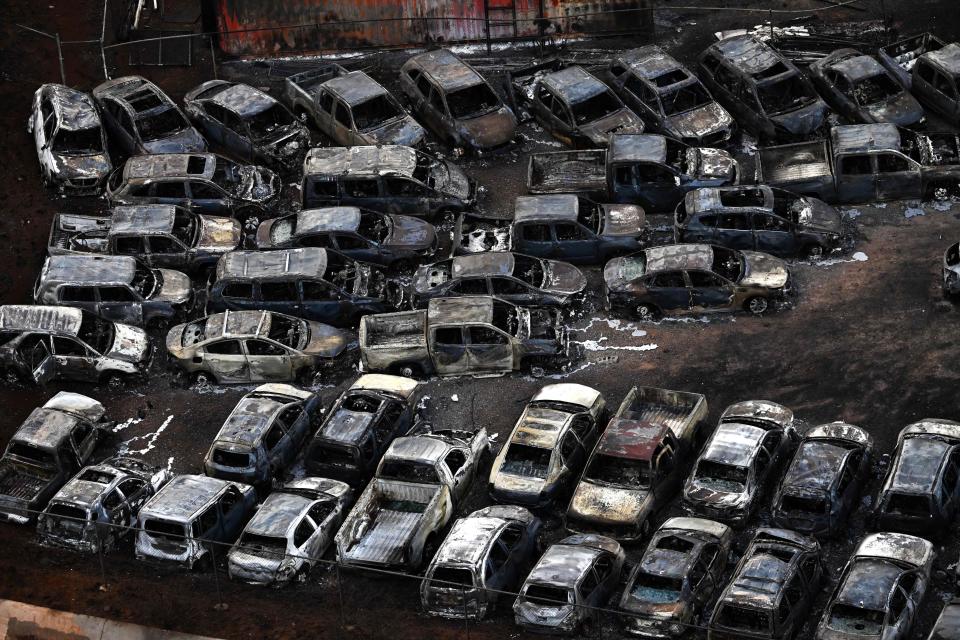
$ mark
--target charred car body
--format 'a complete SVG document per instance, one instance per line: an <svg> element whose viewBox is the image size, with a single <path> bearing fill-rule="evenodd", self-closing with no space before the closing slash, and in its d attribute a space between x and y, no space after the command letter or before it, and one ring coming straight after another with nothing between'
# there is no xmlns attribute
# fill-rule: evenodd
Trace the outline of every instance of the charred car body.
<svg viewBox="0 0 960 640"><path fill-rule="evenodd" d="M425 217L438 216L462 211L474 205L476 200L477 186L460 168L448 161L406 146L355 146L350 148L340 147L314 148L309 151L304 162L301 196L303 209L336 206L354 206L392 213Z"/></svg>
<svg viewBox="0 0 960 640"><path fill-rule="evenodd" d="M392 94L363 71L348 72L338 64L327 64L289 76L285 80L285 96L297 116L303 120L311 119L317 128L340 146L363 145L402 145L417 147L423 144L426 132L403 108Z"/></svg>
<svg viewBox="0 0 960 640"><path fill-rule="evenodd" d="M499 603L501 592L516 590L535 560L538 549L541 520L524 508L510 505L496 505L481 509L455 522L427 568L420 589L421 606L429 614L450 618L481 620Z"/></svg>
<svg viewBox="0 0 960 640"><path fill-rule="evenodd" d="M317 394L284 384L267 384L259 387L242 398L227 418L210 447L204 459L204 471L206 475L226 480L232 480L262 487L267 486L275 479L281 479L298 454L302 445L311 434L319 415L320 400Z"/></svg>
<svg viewBox="0 0 960 640"><path fill-rule="evenodd" d="M577 384L562 383L545 386L530 400L492 466L489 479L489 492L493 501L522 504L537 508L547 508L562 498L583 466L603 426L606 404L601 393L589 387Z"/></svg>
<svg viewBox="0 0 960 640"><path fill-rule="evenodd" d="M459 256L428 265L420 266L413 275L411 302L414 307L423 307L433 298L463 295L492 295L520 306L565 306L583 293L586 287L586 277L579 269L569 263L502 251Z"/></svg>
<svg viewBox="0 0 960 640"><path fill-rule="evenodd" d="M189 277L181 272L168 269L153 269L140 264L131 256L55 255L47 258L36 283L34 298L37 304L74 306L93 313L106 320L139 326L162 325L179 315L185 315L196 301Z"/></svg>
<svg viewBox="0 0 960 640"><path fill-rule="evenodd" d="M67 392L60 392L42 406L34 409L10 439L0 461L0 520L24 525L35 520L38 513L61 488L90 458L105 428L109 425L105 419L105 410L102 404L86 396Z"/></svg>
<svg viewBox="0 0 960 640"><path fill-rule="evenodd" d="M86 94L61 84L43 84L34 94L33 109L26 128L34 137L44 183L64 193L72 195L90 195L100 193L112 167L108 151L106 133L101 123L100 115L90 97Z"/></svg>
<svg viewBox="0 0 960 640"><path fill-rule="evenodd" d="M74 307L30 305L0 305L0 333L3 337L0 347L0 367L23 380L43 384L55 378L94 382L108 381L112 378L139 377L146 373L151 351L147 334L141 328L103 320L90 313Z"/></svg>
<svg viewBox="0 0 960 640"><path fill-rule="evenodd" d="M695 75L657 45L646 45L617 54L606 69L607 80L625 103L657 132L693 146L716 147L728 142L736 126L731 116L711 95Z"/></svg>
<svg viewBox="0 0 960 640"><path fill-rule="evenodd" d="M607 308L625 310L641 320L655 319L663 315L690 313L745 310L756 315L765 313L792 293L790 273L785 263L780 259L761 252L735 250L707 244L674 244L650 248L638 253L613 259L605 265L603 273Z"/></svg>
<svg viewBox="0 0 960 640"><path fill-rule="evenodd" d="M842 531L850 514L859 503L860 494L869 475L872 461L873 440L867 432L858 427L840 422L816 426L805 434L782 479L773 502L773 518L777 525L806 534L832 536Z"/></svg>
<svg viewBox="0 0 960 640"><path fill-rule="evenodd" d="M333 249L353 259L382 265L403 271L434 255L438 246L437 232L429 222L409 216L388 214L351 207L331 207L304 210L261 223L257 231L257 248L264 249L302 247L316 247Z"/></svg>
<svg viewBox="0 0 960 640"><path fill-rule="evenodd" d="M518 370L526 366L543 365L557 368L568 362L569 336L559 310L544 308L522 308L497 298L486 296L465 296L450 298L436 298L430 301L426 310L370 315L361 318L359 340L363 370L392 372L407 376L420 375L496 375Z"/></svg>
<svg viewBox="0 0 960 640"><path fill-rule="evenodd" d="M191 569L199 563L212 563L210 544L233 543L254 511L256 500L255 488L244 484L198 475L180 475L173 478L142 507L138 515L135 551L137 559L160 563L173 562Z"/></svg>
<svg viewBox="0 0 960 640"><path fill-rule="evenodd" d="M672 499L680 487L689 467L699 431L707 415L707 403L704 395L650 387L634 387L629 392L592 451L566 511L566 528L572 532L597 533L622 541L635 541L648 536L654 515Z"/></svg>
<svg viewBox="0 0 960 640"><path fill-rule="evenodd" d="M61 547L92 553L107 551L116 547L118 543L136 524L137 514L144 503L159 490L170 477L169 471L148 465L137 459L128 457L114 457L100 464L84 468L55 494L38 519L37 532L39 542L44 545Z"/></svg>
<svg viewBox="0 0 960 640"><path fill-rule="evenodd" d="M269 495L260 506L228 553L228 571L231 578L255 584L281 584L304 576L327 550L345 514L352 496L352 490L345 483L324 478L306 477L289 482Z"/></svg>
<svg viewBox="0 0 960 640"><path fill-rule="evenodd" d="M242 237L240 224L231 218L203 216L175 205L151 205L119 206L112 209L110 217L103 217L61 213L54 216L48 243L49 255L84 254L123 255L133 256L148 266L192 270L212 266L222 254L238 248Z"/></svg>
<svg viewBox="0 0 960 640"><path fill-rule="evenodd" d="M624 549L616 541L597 535L573 535L553 545L543 554L526 579L513 606L515 623L527 630L548 633L576 634L579 630L584 636L591 636L597 614L596 609L604 606L617 585L625 557Z"/></svg>
<svg viewBox="0 0 960 640"><path fill-rule="evenodd" d="M339 326L354 326L364 314L382 313L398 306L402 299L402 290L398 284L388 279L383 270L377 266L358 262L335 251L311 247L260 252L256 251L236 251L225 254L219 260L209 296L209 308L215 311L265 309Z"/></svg>
<svg viewBox="0 0 960 640"><path fill-rule="evenodd" d="M668 520L656 531L638 564L633 568L619 602L619 608L624 612L627 633L643 637L663 639L684 637L690 626L697 623L702 612L720 586L734 538L732 529L723 524L699 518L674 517Z"/></svg>
<svg viewBox="0 0 960 640"><path fill-rule="evenodd" d="M453 147L456 152L482 153L494 150L511 142L515 134L517 122L513 113L500 99L479 73L447 49L438 49L413 56L401 67L399 83L417 115L439 139Z"/></svg>
<svg viewBox="0 0 960 640"><path fill-rule="evenodd" d="M203 130L208 139L224 147L237 157L281 171L297 171L310 142L309 132L280 102L262 91L248 85L220 80L213 80L204 83L190 91L183 97L186 114Z"/></svg>
<svg viewBox="0 0 960 640"><path fill-rule="evenodd" d="M750 35L736 35L711 45L700 55L698 68L700 76L716 98L737 120L746 130L761 140L786 140L801 139L812 134L824 124L828 109L813 87L790 61L769 45Z"/></svg>
<svg viewBox="0 0 960 640"><path fill-rule="evenodd" d="M960 44L954 42L935 50L929 50L921 54L914 65L912 75L912 91L926 107L942 116L949 122L955 125L960 122Z"/></svg>
<svg viewBox="0 0 960 640"><path fill-rule="evenodd" d="M331 363L346 350L351 340L350 334L327 325L273 312L256 310L232 311L228 310L173 327L167 334L165 342L168 353L185 373L197 382L248 382L309 380L318 369Z"/></svg>
<svg viewBox="0 0 960 640"><path fill-rule="evenodd" d="M875 504L874 527L886 530L913 532L931 537L946 531L956 515L960 498L960 423L947 420L927 419L907 426L901 431L895 452Z"/></svg>
<svg viewBox="0 0 960 640"><path fill-rule="evenodd" d="M105 81L93 89L93 97L99 106L111 135L126 154L152 154L202 152L207 148L206 142L197 130L192 127L185 116L171 99L150 81L138 76L126 76Z"/></svg>
<svg viewBox="0 0 960 640"><path fill-rule="evenodd" d="M942 264L943 290L945 297L955 299L960 298L960 243L954 243L945 251Z"/></svg>
<svg viewBox="0 0 960 640"><path fill-rule="evenodd" d="M793 414L790 409L769 401L745 401L730 406L722 414L718 425L706 444L683 488L683 509L695 514L727 522L735 526L742 526L756 509L766 487L780 465L793 449L797 436L793 423Z"/></svg>
<svg viewBox="0 0 960 640"><path fill-rule="evenodd" d="M305 465L309 473L342 480L354 487L360 487L372 475L384 453L396 437L406 435L413 425L418 399L418 383L410 378L380 374L367 374L362 376L340 395L307 447L304 458Z"/></svg>

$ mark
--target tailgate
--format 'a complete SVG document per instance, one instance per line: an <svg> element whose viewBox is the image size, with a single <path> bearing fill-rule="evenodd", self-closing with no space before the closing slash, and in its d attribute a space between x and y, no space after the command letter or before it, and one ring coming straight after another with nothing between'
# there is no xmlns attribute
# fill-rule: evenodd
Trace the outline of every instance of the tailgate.
<svg viewBox="0 0 960 640"><path fill-rule="evenodd" d="M0 496L3 496L27 502L31 501L41 492L48 482L47 478L11 469L0 479Z"/></svg>
<svg viewBox="0 0 960 640"><path fill-rule="evenodd" d="M759 149L757 159L757 172L758 182L773 185L781 185L807 181L832 176L827 141L819 140L763 148Z"/></svg>
<svg viewBox="0 0 960 640"><path fill-rule="evenodd" d="M50 236L48 242L48 248L52 254L64 252L72 252L83 251L92 252L103 251L106 247L106 237L111 225L111 218L68 214L57 214L52 222ZM78 238L82 235L86 237L84 242L71 243L71 239Z"/></svg>
<svg viewBox="0 0 960 640"><path fill-rule="evenodd" d="M606 194L606 151L601 149L539 153L529 155L527 190L533 194L586 192L602 194Z"/></svg>

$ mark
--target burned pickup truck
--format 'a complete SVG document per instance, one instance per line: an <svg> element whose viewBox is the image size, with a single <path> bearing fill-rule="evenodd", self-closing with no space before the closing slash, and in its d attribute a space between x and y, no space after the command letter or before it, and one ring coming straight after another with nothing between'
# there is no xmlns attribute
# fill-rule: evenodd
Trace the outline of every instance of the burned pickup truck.
<svg viewBox="0 0 960 640"><path fill-rule="evenodd" d="M539 308L528 309L488 296L431 299L427 309L387 314L366 315L362 318L359 333L361 361L366 371L386 371L408 376L434 374L442 376L461 375L496 375L510 372L535 363L556 368L567 362L569 345L568 336L559 311Z"/></svg>
<svg viewBox="0 0 960 640"><path fill-rule="evenodd" d="M717 149L688 146L676 140L658 135L638 135L618 134L611 136L608 149L538 153L530 154L527 181L528 191L533 194L560 193L577 193L608 202L641 204L648 213L672 211L688 191L703 187L717 187L738 183L740 171L738 164L729 153Z"/></svg>
<svg viewBox="0 0 960 640"><path fill-rule="evenodd" d="M757 177L759 182L834 203L853 203L910 198L945 198L953 194L960 194L960 136L954 133L917 133L889 124L866 124L862 125L840 125L832 128L829 139L760 148L757 158Z"/></svg>
<svg viewBox="0 0 960 640"><path fill-rule="evenodd" d="M466 495L478 469L480 459L489 446L485 428L473 432L449 430L423 431L417 434L396 439L384 455L375 475L344 522L335 539L338 562L347 566L390 567L415 570L431 558L441 541L441 533Z"/></svg>
<svg viewBox="0 0 960 640"><path fill-rule="evenodd" d="M516 197L513 221L489 219L472 214L464 214L458 217L453 236L454 252L464 254L477 253L485 251L513 251L541 258L552 258L578 264L598 264L618 255L630 253L643 247L648 236L644 209L635 205L623 204L596 204L584 201L572 194L553 194L549 195Z"/></svg>

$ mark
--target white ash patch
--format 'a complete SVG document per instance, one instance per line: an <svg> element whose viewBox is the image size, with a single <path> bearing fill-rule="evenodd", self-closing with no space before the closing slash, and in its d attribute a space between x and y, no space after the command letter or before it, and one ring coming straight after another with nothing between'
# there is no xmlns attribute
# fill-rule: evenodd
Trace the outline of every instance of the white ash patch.
<svg viewBox="0 0 960 640"><path fill-rule="evenodd" d="M170 414L161 424L156 431L149 433L133 437L120 444L118 448L118 455L124 455L133 454L142 455L146 454L155 448L157 439L168 428L174 417ZM146 446L141 449L131 449L130 445L135 442L145 442Z"/></svg>

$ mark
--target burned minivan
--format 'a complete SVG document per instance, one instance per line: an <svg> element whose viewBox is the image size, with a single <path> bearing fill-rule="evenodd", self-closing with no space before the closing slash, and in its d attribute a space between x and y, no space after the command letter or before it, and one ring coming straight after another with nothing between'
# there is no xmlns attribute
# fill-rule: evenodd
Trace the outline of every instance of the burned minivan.
<svg viewBox="0 0 960 640"><path fill-rule="evenodd" d="M828 109L811 84L787 58L767 44L749 34L731 36L710 46L700 56L698 69L700 76L716 98L737 120L743 128L762 141L796 141L810 135L824 125Z"/></svg>
<svg viewBox="0 0 960 640"><path fill-rule="evenodd" d="M28 133L33 135L41 167L41 175L45 184L69 195L91 195L99 193L112 169L108 151L106 133L101 123L100 115L89 95L60 84L43 84L34 94L33 109L27 124Z"/></svg>
<svg viewBox="0 0 960 640"><path fill-rule="evenodd" d="M171 480L142 507L137 518L135 548L136 559L154 562L173 562L191 569L200 564L212 563L211 544L232 543L238 536L254 511L257 494L252 486L199 475L178 475Z"/></svg>
<svg viewBox="0 0 960 640"><path fill-rule="evenodd" d="M299 453L304 442L311 434L320 414L320 399L317 394L286 384L264 384L244 396L232 411L215 437L204 459L204 472L208 476L241 482L267 489L275 479L281 479Z"/></svg>
<svg viewBox="0 0 960 640"><path fill-rule="evenodd" d="M456 521L427 568L420 589L421 605L427 613L448 618L481 620L496 607L504 593L516 590L536 559L542 522L525 508L511 505L495 505L478 510Z"/></svg>
<svg viewBox="0 0 960 640"><path fill-rule="evenodd" d="M960 498L960 423L948 420L926 419L907 426L899 434L897 447L876 501L873 521L874 529L910 532L928 536L935 536L946 532L956 515Z"/></svg>
<svg viewBox="0 0 960 640"><path fill-rule="evenodd" d="M396 437L406 435L414 423L418 398L418 382L406 377L381 374L364 374L340 395L307 447L304 458L306 468L309 473L342 480L358 488L372 475L384 453Z"/></svg>
<svg viewBox="0 0 960 640"><path fill-rule="evenodd" d="M168 470L149 465L136 458L118 456L81 470L53 497L38 519L37 532L39 542L44 545L60 547L92 553L111 550L134 528L140 508L171 478Z"/></svg>

